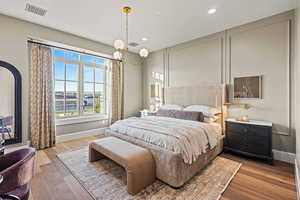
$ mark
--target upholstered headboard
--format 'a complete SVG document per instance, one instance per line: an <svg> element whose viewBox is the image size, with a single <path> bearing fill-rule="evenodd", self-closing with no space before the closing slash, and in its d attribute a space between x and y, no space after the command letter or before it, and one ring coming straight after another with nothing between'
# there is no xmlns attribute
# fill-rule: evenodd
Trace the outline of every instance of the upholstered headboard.
<svg viewBox="0 0 300 200"><path fill-rule="evenodd" d="M226 90L226 85L224 84L202 84L200 85L190 86L180 87L176 87L166 88L165 91L165 104L176 104L185 106L192 105L205 105L215 107L222 109L224 102L225 104L227 99Z"/></svg>
<svg viewBox="0 0 300 200"><path fill-rule="evenodd" d="M222 127L222 133L225 134L225 120L227 117L227 109L223 106L227 101L227 89L225 84L202 84L200 85L180 87L173 87L165 89L165 104L175 104L184 106L195 105L205 105L215 107L220 109L221 113L221 118L217 121Z"/></svg>

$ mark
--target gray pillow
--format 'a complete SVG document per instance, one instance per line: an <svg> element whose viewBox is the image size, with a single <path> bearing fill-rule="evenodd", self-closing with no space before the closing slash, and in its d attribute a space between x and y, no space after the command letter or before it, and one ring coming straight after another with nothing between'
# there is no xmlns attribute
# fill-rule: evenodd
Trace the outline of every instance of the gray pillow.
<svg viewBox="0 0 300 200"><path fill-rule="evenodd" d="M163 110L161 109L157 111L156 116L166 117L180 119L186 120L197 121L203 122L204 120L204 114L203 116L202 112L189 111L171 110Z"/></svg>

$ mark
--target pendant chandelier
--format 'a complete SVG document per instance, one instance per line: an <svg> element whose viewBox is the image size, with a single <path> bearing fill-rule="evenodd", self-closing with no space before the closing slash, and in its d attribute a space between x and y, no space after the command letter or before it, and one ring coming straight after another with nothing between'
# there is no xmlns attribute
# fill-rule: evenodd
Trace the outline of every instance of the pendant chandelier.
<svg viewBox="0 0 300 200"><path fill-rule="evenodd" d="M127 57L128 53L128 16L132 11L132 9L131 8L126 6L126 7L123 8L123 12L124 12L126 16L125 33L125 43L123 40L119 39L114 41L114 45L115 51L113 55L114 58L118 60L124 60L125 57ZM140 48L139 54L142 58L146 58L148 56L149 52L146 48L142 48L141 50Z"/></svg>

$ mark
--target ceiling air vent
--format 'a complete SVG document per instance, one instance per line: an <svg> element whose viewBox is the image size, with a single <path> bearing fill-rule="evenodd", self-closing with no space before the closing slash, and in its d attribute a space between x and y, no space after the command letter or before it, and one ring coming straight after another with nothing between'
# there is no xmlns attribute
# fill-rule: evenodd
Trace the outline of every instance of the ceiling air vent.
<svg viewBox="0 0 300 200"><path fill-rule="evenodd" d="M130 42L128 45L132 47L136 47L140 45L139 44L134 42Z"/></svg>
<svg viewBox="0 0 300 200"><path fill-rule="evenodd" d="M33 13L37 15L44 16L45 16L45 15L47 12L47 10L36 6L31 4L27 3L25 9L25 11Z"/></svg>

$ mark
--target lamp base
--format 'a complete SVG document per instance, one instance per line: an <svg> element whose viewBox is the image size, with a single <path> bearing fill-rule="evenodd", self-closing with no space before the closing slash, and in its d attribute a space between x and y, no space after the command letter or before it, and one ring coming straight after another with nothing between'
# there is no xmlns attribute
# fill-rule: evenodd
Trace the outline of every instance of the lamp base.
<svg viewBox="0 0 300 200"><path fill-rule="evenodd" d="M238 121L245 122L249 122L249 120L248 116L240 116L242 117L237 117L236 120Z"/></svg>

